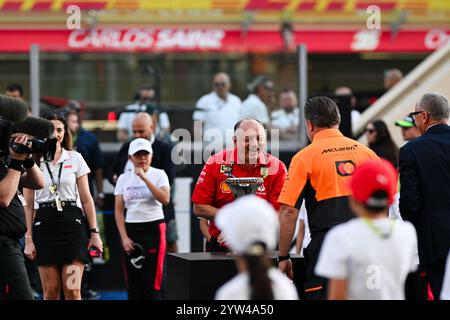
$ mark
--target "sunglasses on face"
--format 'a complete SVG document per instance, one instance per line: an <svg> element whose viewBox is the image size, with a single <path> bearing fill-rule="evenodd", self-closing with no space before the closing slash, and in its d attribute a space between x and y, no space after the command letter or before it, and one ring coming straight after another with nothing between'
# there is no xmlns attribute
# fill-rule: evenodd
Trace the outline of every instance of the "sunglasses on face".
<svg viewBox="0 0 450 320"><path fill-rule="evenodd" d="M412 111L409 115L414 121L417 115L423 113L421 112L426 112L422 110L419 111L413 112Z"/></svg>
<svg viewBox="0 0 450 320"><path fill-rule="evenodd" d="M366 132L370 134L374 133L375 131L375 129L371 128L366 128L365 131Z"/></svg>

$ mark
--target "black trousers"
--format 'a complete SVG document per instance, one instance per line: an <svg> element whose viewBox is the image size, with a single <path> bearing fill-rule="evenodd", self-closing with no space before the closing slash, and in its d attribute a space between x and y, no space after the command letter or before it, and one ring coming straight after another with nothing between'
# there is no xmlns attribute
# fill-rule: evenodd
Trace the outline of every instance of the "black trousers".
<svg viewBox="0 0 450 320"><path fill-rule="evenodd" d="M129 237L134 243L138 243L143 249L143 258L133 254L128 256L125 252L123 258L125 275L125 279L127 283L128 295L128 300L159 300L163 297L161 295L163 283L166 248L166 226L163 219L158 221L145 223L126 223L126 229Z"/></svg>
<svg viewBox="0 0 450 320"><path fill-rule="evenodd" d="M311 235L311 240L307 247L304 250L304 255L306 266L306 273L304 287L304 295L307 300L327 300L327 279L320 277L315 274L314 270L318 261L319 256L322 245L326 232L320 232Z"/></svg>
<svg viewBox="0 0 450 320"><path fill-rule="evenodd" d="M0 235L0 300L33 300L32 292L25 266L24 255L23 257L22 249L18 241L15 241L5 236Z"/></svg>
<svg viewBox="0 0 450 320"><path fill-rule="evenodd" d="M427 279L430 284L431 290L433 294L435 300L440 300L440 296L444 278L446 263L446 259L425 265L425 269L427 274Z"/></svg>

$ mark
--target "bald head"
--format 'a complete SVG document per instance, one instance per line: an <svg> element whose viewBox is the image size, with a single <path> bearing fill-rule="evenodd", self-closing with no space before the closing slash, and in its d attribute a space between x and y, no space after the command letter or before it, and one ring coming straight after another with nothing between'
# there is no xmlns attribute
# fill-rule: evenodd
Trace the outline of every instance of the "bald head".
<svg viewBox="0 0 450 320"><path fill-rule="evenodd" d="M229 76L225 73L223 72L219 72L214 76L213 81L213 89L216 93L218 95L222 98L225 99L231 87L231 84Z"/></svg>
<svg viewBox="0 0 450 320"><path fill-rule="evenodd" d="M136 139L136 138L140 138L149 139L152 137L154 130L154 126L152 117L147 113L141 112L137 113L133 119L132 124L133 137Z"/></svg>
<svg viewBox="0 0 450 320"><path fill-rule="evenodd" d="M238 151L238 164L255 164L258 158L260 153L264 152L265 148L266 140L266 136L265 131L263 125L259 122L253 119L245 119L235 124L235 135L233 139Z"/></svg>

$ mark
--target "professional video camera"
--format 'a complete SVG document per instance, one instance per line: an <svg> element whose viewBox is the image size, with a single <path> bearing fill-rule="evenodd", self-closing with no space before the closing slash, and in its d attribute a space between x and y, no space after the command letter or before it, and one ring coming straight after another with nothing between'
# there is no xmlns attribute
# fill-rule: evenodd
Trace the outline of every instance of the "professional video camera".
<svg viewBox="0 0 450 320"><path fill-rule="evenodd" d="M53 132L53 126L51 122L47 120L31 117L27 117L27 107L23 101L0 94L0 156L5 158L9 153L9 147L17 153L40 154L43 156L45 161L53 161L56 148L57 138L49 139ZM13 141L10 136L16 133L22 133L35 137L27 141L27 145L19 144Z"/></svg>

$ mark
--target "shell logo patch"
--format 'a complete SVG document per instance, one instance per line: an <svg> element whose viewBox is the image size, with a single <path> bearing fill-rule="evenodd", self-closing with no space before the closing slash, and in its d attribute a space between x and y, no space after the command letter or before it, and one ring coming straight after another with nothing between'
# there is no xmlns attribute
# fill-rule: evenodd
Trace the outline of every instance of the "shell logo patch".
<svg viewBox="0 0 450 320"><path fill-rule="evenodd" d="M220 184L220 188L223 193L231 193L231 190L228 185L227 185L225 181L222 181Z"/></svg>

